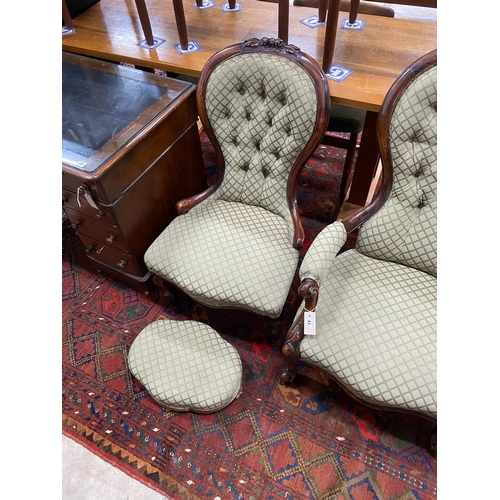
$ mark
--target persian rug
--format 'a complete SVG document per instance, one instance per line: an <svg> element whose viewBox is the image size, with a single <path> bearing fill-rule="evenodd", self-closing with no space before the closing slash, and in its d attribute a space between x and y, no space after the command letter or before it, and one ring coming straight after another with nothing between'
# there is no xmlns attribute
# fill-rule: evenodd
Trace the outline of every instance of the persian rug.
<svg viewBox="0 0 500 500"><path fill-rule="evenodd" d="M310 368L302 367L294 383L286 388L278 383L282 358L278 348L268 344L265 332L248 322L241 312L209 311L181 293L173 295L155 289L148 296L123 283L93 269L78 238L70 227L63 229L62 290L62 432L139 481L172 499L228 499L269 500L282 499L429 500L437 497L437 461L425 450L433 424L413 416L392 413L385 424L376 419L373 411L351 399L329 378ZM127 354L133 341L145 326L158 319L193 320L208 322L239 351L243 365L243 394L223 410L212 414L177 413L162 409L128 371ZM307 235L302 255L320 230L335 219L338 211L338 192L342 167L342 151L320 147L304 169L300 181L299 203ZM210 143L202 133L205 163L209 180L217 169ZM348 248L354 244L355 238L347 241Z"/></svg>

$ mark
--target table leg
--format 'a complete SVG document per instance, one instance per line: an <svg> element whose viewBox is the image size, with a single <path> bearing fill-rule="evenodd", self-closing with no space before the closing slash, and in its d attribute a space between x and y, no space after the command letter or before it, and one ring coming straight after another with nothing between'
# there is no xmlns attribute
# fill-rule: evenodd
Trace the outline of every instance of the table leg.
<svg viewBox="0 0 500 500"><path fill-rule="evenodd" d="M322 69L327 74L330 70L333 60L338 21L340 8L340 0L329 0L324 42L323 59Z"/></svg>
<svg viewBox="0 0 500 500"><path fill-rule="evenodd" d="M367 197L374 174L375 174L380 154L377 141L376 130L376 124L379 113L372 111L367 111L363 129L361 141L356 162L354 168L354 173L347 202L364 207Z"/></svg>
<svg viewBox="0 0 500 500"><path fill-rule="evenodd" d="M147 44L150 46L154 45L154 40L147 8L144 0L135 0L136 5L140 20Z"/></svg>

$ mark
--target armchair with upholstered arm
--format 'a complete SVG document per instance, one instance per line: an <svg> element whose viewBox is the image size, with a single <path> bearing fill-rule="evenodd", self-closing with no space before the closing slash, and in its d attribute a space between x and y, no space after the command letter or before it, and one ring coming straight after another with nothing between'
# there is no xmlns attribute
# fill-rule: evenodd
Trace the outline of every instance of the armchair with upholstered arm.
<svg viewBox="0 0 500 500"><path fill-rule="evenodd" d="M218 159L217 179L212 186L198 196L177 203L179 216L170 223L145 254L145 262L158 285L173 284L195 300L211 308L236 308L274 319L280 319L298 265L299 251L305 237L298 212L296 194L300 170L318 146L325 132L330 112L330 97L325 77L316 61L296 47L284 44L281 39L255 39L223 49L211 57L202 71L197 88L198 111L205 130L213 145Z"/></svg>
<svg viewBox="0 0 500 500"><path fill-rule="evenodd" d="M437 84L437 52L433 51L409 66L389 90L381 109L377 129L383 167L381 186L371 203L343 220L327 226L314 240L301 265L299 294L304 298L304 303L287 335L282 351L286 360L280 381L288 385L296 375L301 362L324 371L354 398L376 409L413 413L437 421L436 360L437 328L436 324L437 258ZM304 313L315 311L316 334L304 336ZM340 252L348 234L358 227L359 231L354 249Z"/></svg>

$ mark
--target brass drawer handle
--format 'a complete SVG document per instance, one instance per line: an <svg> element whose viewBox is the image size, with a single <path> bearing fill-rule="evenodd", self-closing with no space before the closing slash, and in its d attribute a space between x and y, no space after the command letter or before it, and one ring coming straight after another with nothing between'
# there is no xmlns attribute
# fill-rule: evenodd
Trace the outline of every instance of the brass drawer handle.
<svg viewBox="0 0 500 500"><path fill-rule="evenodd" d="M75 231L78 230L79 226L83 225L81 221L77 219L76 221L75 219L75 222L71 224L71 226Z"/></svg>

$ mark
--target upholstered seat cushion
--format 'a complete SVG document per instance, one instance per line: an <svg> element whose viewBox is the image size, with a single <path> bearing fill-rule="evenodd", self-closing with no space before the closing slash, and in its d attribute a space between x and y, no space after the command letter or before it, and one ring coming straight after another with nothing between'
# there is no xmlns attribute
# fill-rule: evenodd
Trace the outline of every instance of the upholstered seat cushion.
<svg viewBox="0 0 500 500"><path fill-rule="evenodd" d="M298 251L292 247L289 225L284 218L258 206L220 200L211 200L197 206L187 213L176 217L145 253L145 263L152 272L175 284L194 299L210 307L237 307L275 318L279 316L286 300L298 261Z"/></svg>
<svg viewBox="0 0 500 500"><path fill-rule="evenodd" d="M241 392L242 372L241 360L235 348L210 327L202 323L191 321L158 320L144 328L131 345L128 357L130 371L144 386L155 400L162 406L176 411L213 412L222 409L234 400Z"/></svg>
<svg viewBox="0 0 500 500"><path fill-rule="evenodd" d="M352 249L339 255L334 259L332 268L322 283L316 310L317 336L306 336L301 345L301 360L322 368L343 385L355 396L368 403L394 408L418 410L432 418L437 418L436 357L437 341L436 311L437 299L437 282L435 277L422 271L398 264L368 257Z"/></svg>

